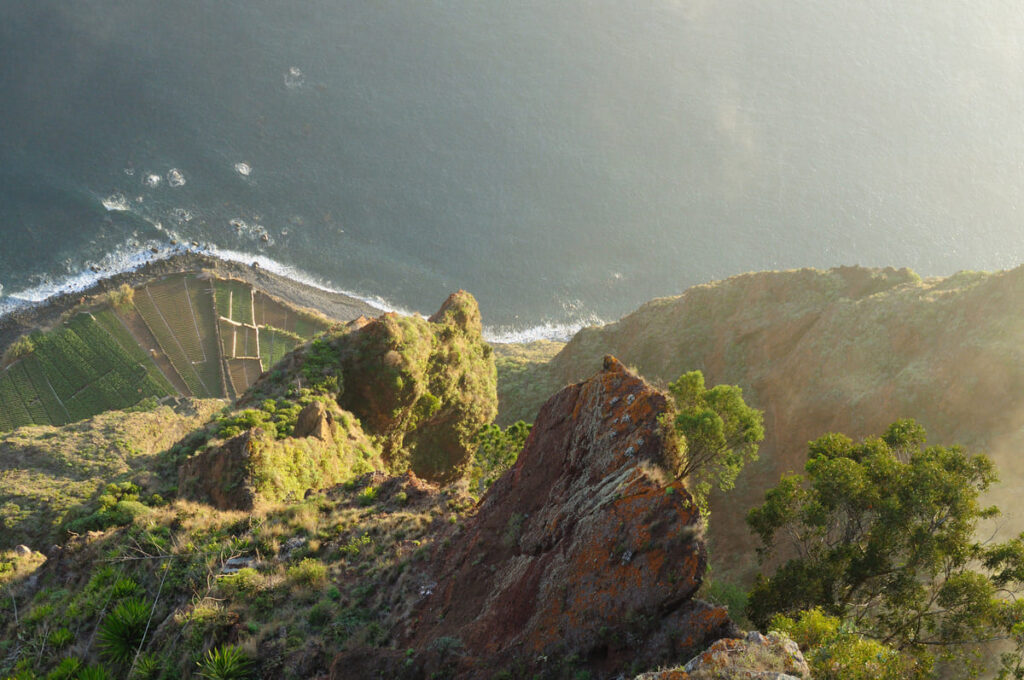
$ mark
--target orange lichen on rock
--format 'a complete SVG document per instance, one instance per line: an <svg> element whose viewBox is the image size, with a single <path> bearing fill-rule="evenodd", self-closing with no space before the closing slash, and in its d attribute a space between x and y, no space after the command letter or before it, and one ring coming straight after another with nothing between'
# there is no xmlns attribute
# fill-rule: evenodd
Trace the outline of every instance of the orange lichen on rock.
<svg viewBox="0 0 1024 680"><path fill-rule="evenodd" d="M683 485L672 477L673 443L665 438L659 417L671 408L669 399L609 356L600 373L553 396L541 410L517 465L493 485L464 531L437 557L432 570L438 586L420 602L399 646L427 652L435 639L458 639L463 647L455 677L484 678L511 666L540 673L551 660L573 656L595 677L614 677L630 667L651 668L688 658L715 640L737 634L725 611L693 599L706 569L706 552L701 536L698 510Z"/></svg>

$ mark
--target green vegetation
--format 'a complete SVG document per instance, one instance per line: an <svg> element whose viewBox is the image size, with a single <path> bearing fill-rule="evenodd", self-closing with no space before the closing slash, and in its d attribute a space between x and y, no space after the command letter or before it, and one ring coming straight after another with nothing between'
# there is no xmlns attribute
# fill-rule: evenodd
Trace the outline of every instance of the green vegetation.
<svg viewBox="0 0 1024 680"><path fill-rule="evenodd" d="M251 513L211 511L210 507L178 500L134 518L130 524L68 542L62 556L81 576L69 583L65 571L39 569L32 584L26 579L43 559L0 556L0 563L13 565L0 573L4 613L0 618L0 678L78 677L88 666L108 677L182 678L306 677L307 659L324 659L349 648L376 648L385 653L401 620L421 596L417 582L426 556L460 526L448 522L473 508L472 499L454 492L423 491L415 480L396 477L372 486L372 474L353 482L290 504L267 504ZM221 573L226 559L241 555L250 565L233 574ZM371 485L377 492L373 506L365 506L358 500ZM62 660L57 648L74 652L73 660ZM18 622L8 615L12 601L18 608ZM64 631L73 631L74 641L61 640Z"/></svg>
<svg viewBox="0 0 1024 680"><path fill-rule="evenodd" d="M103 411L128 407L146 397L162 397L171 393L170 385L148 358L141 354L136 345L125 348L123 335L111 332L112 319L83 312L53 331L34 334L21 345L23 350L32 349L0 373L0 432L30 424L62 424L82 419Z"/></svg>
<svg viewBox="0 0 1024 680"><path fill-rule="evenodd" d="M747 520L761 541L763 558L779 552L790 557L770 578L760 578L751 593L748 613L756 625L764 626L777 614L794 616L817 607L842 621L852 633L881 641L917 659L926 668L935 654L967 660L969 644L1015 639L1024 625L1024 602L1011 598L1024 582L1024 536L1001 543L978 542L979 522L996 517L999 509L981 506L979 498L997 478L993 464L983 455L969 455L958 447L925 446L925 430L910 419L893 422L884 435L856 443L843 435L828 434L810 443L805 476L789 475L766 494L764 505L752 510ZM1020 650L1009 658L1019 663Z"/></svg>
<svg viewBox="0 0 1024 680"><path fill-rule="evenodd" d="M476 446L469 474L470 489L481 495L507 470L511 468L522 451L532 426L521 420L507 427L504 431L497 425L491 424L481 429L476 436Z"/></svg>
<svg viewBox="0 0 1024 680"><path fill-rule="evenodd" d="M757 459L758 444L765 438L761 412L746 405L739 386L720 385L706 389L703 375L699 370L682 374L676 381L669 384L669 392L675 402L674 432L680 439L681 460L677 472L678 477L692 479L690 490L703 514L707 516L707 498L713 486L722 491L733 489L738 474L749 461Z"/></svg>
<svg viewBox="0 0 1024 680"><path fill-rule="evenodd" d="M240 648L232 645L219 647L209 650L203 660L198 663L200 667L199 677L209 680L243 680L251 675L252 662Z"/></svg>
<svg viewBox="0 0 1024 680"><path fill-rule="evenodd" d="M132 500L148 505L160 505L153 493L167 493L153 473L161 464L159 453L201 424L223 404L218 401L194 401L183 405L177 412L167 405L133 412L108 412L79 423L56 427L23 428L0 437L0 551L21 543L33 546L48 546L65 538L65 526L78 520L80 531L124 523L133 506L117 506L119 502ZM134 487L121 485L134 481Z"/></svg>
<svg viewBox="0 0 1024 680"><path fill-rule="evenodd" d="M824 614L819 607L799 613L796 619L779 614L773 617L768 629L786 633L798 644L806 659L816 680L923 680L933 677L933 668L930 659L905 655L884 642L859 635L838 618Z"/></svg>
<svg viewBox="0 0 1024 680"><path fill-rule="evenodd" d="M549 365L550 360L564 347L565 343L543 340L523 344L492 344L497 368L499 411L496 423L505 427L519 421L532 422L540 405L562 387L563 383L553 375Z"/></svg>

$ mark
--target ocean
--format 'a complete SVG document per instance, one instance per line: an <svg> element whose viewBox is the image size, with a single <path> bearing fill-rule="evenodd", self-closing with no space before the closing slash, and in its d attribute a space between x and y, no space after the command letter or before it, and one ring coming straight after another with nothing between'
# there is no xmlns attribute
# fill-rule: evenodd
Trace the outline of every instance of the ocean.
<svg viewBox="0 0 1024 680"><path fill-rule="evenodd" d="M0 4L0 314L184 247L201 249L405 310L430 314L455 288L476 294L492 338L565 337L581 325L613 320L651 297L676 294L691 285L752 270L847 264L908 266L925 275L1016 266L1024 257L1019 209L1024 200L1024 15L1006 0L951 4L728 0L583 1L237 0L6 0Z"/></svg>

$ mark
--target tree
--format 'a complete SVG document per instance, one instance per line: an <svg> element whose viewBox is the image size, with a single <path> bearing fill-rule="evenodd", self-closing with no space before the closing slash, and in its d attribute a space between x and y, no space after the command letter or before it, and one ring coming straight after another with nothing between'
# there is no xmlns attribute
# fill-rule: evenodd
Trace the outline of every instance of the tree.
<svg viewBox="0 0 1024 680"><path fill-rule="evenodd" d="M677 381L669 384L669 392L675 403L674 431L680 437L683 454L678 475L682 478L694 478L691 489L698 504L706 513L706 499L712 487L716 486L723 492L733 488L738 474L749 461L756 460L758 447L764 436L762 413L748 406L743 400L741 387L727 385L718 385L706 390L704 377L699 370L682 374Z"/></svg>
<svg viewBox="0 0 1024 680"><path fill-rule="evenodd" d="M766 493L764 504L751 510L746 521L761 540L760 558L778 554L789 558L770 578L759 577L749 597L748 614L756 625L765 626L776 613L791 615L817 607L849 624L856 633L919 656L929 656L934 649L953 656L963 645L1013 638L1014 626L1024 620L1024 606L1010 597L1024 582L1024 536L1001 543L976 541L979 521L998 516L998 508L981 506L980 496L997 480L993 463L984 455L969 455L960 447L925 446L925 430L911 419L893 422L884 435L856 443L842 434L828 434L810 443L805 476L791 474Z"/></svg>
<svg viewBox="0 0 1024 680"><path fill-rule="evenodd" d="M470 490L482 494L499 477L514 464L524 446L532 426L524 421L518 421L502 431L499 425L491 424L485 426L478 431L475 438L477 448L474 453L470 471Z"/></svg>

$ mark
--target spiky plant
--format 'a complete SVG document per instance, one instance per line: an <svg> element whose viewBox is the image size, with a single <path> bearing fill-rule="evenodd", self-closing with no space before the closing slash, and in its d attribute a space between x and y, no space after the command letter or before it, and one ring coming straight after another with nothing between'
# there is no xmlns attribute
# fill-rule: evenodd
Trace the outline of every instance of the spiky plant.
<svg viewBox="0 0 1024 680"><path fill-rule="evenodd" d="M161 663L161 659L155 655L147 652L142 652L135 661L131 676L132 680L149 680L159 677L162 668Z"/></svg>
<svg viewBox="0 0 1024 680"><path fill-rule="evenodd" d="M130 662L141 643L150 610L149 603L137 597L131 597L119 603L111 613L104 619L99 632L100 643L104 657L115 663L122 664Z"/></svg>
<svg viewBox="0 0 1024 680"><path fill-rule="evenodd" d="M76 680L113 680L113 679L104 666L99 665L94 666L90 666L80 670L76 676Z"/></svg>
<svg viewBox="0 0 1024 680"><path fill-rule="evenodd" d="M199 676L208 680L243 680L250 677L252 662L238 646L222 646L208 651L202 661L198 662L200 669Z"/></svg>

